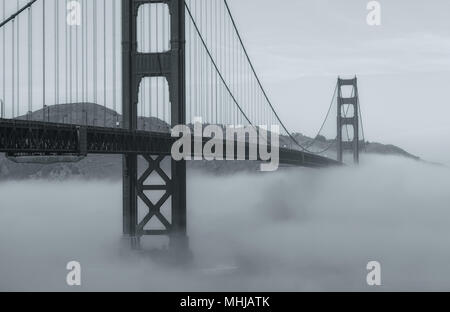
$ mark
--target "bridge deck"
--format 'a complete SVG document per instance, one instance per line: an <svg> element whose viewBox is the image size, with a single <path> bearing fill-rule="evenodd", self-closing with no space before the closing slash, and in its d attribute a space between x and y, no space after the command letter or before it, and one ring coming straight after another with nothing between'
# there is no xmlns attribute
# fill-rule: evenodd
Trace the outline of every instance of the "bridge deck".
<svg viewBox="0 0 450 312"><path fill-rule="evenodd" d="M110 128L49 123L45 122L0 119L0 153L6 153L11 156L25 156L38 155L42 156L59 155L115 154L147 154L170 155L172 146L176 139L165 133L138 131L131 131L118 128ZM340 165L337 161L320 156L299 151L280 148L280 163L297 166L312 167L322 167ZM246 151L246 160L250 154ZM246 150L250 147L247 143Z"/></svg>

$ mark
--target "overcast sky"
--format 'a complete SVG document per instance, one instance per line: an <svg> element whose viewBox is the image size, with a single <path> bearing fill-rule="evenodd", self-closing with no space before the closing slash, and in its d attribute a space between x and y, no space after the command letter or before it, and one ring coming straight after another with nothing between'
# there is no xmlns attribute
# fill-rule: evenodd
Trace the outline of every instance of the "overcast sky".
<svg viewBox="0 0 450 312"><path fill-rule="evenodd" d="M316 0L312 1L296 0L270 1L266 0L229 0L231 7L256 68L280 114L292 129L311 135L316 132L328 107L338 75L345 76L358 75L361 101L367 140L396 144L427 159L450 163L450 125L448 121L449 107L448 92L450 84L450 0L423 1L419 0L381 0L381 26L368 26L366 19L368 12L366 7L369 1L363 0L336 1L332 0Z"/></svg>

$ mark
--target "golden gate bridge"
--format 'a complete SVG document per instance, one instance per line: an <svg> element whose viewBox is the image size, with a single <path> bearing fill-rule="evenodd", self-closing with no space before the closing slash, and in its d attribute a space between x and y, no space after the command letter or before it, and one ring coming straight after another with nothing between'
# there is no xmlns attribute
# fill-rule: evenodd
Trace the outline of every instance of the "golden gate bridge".
<svg viewBox="0 0 450 312"><path fill-rule="evenodd" d="M0 137L0 151L11 158L59 157L84 156L91 154L123 154L123 232L134 247L139 247L140 238L145 235L169 235L171 244L177 251L187 249L186 160L172 160L169 173L162 169L161 162L166 158L171 158L171 149L177 138L170 135L170 128L179 125L192 126L201 119L202 126L217 125L223 128L251 127L260 133L276 124L281 130L280 164L318 168L342 164L344 150L351 150L356 163L364 140L357 79L338 79L327 114L317 136L307 142L302 142L287 128L269 97L247 51L228 2L223 0L54 0L12 1L1 0L0 98L1 102ZM336 108L336 136L317 147L317 142L327 122L335 118L330 112ZM155 172L164 182L157 185L147 180ZM156 201L150 201L152 191L164 194ZM323 155L336 148L336 160ZM159 220L160 228L149 227L150 220ZM252 147L247 138L244 143L246 152ZM138 212L143 208L147 211L141 219ZM266 139L268 143L274 134L269 131ZM233 146L233 159L240 159ZM225 154L229 142L223 140ZM252 160L247 156L243 160Z"/></svg>

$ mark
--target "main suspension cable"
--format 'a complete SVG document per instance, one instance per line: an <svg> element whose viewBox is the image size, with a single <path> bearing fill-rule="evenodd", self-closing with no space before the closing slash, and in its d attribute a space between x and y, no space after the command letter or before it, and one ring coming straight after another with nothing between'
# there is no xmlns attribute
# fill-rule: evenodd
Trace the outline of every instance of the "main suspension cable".
<svg viewBox="0 0 450 312"><path fill-rule="evenodd" d="M237 28L235 21L233 17L229 6L227 0L223 0L231 21L237 36L250 67L257 82L262 92L264 97L269 105L273 113L280 124L292 141L297 145L304 151L314 154L318 154L318 152L314 152L309 150L304 146L297 141L281 120L278 114L275 110L273 105L268 96L267 93L262 85L261 81L258 76L252 62L246 49L241 36Z"/></svg>
<svg viewBox="0 0 450 312"><path fill-rule="evenodd" d="M0 28L2 28L11 21L12 21L19 15L28 8L32 6L34 3L38 1L39 0L33 0L29 2L21 8L19 9L9 17L7 19L0 23Z"/></svg>

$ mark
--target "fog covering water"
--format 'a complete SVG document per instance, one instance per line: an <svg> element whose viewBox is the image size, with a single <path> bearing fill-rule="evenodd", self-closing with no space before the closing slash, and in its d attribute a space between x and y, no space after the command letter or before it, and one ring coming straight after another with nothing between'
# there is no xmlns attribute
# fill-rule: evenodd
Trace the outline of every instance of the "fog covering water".
<svg viewBox="0 0 450 312"><path fill-rule="evenodd" d="M450 290L450 191L449 169L399 158L364 156L362 165L358 168L338 168L326 170L284 169L276 173L218 176L190 171L188 176L189 232L194 259L191 268L182 268L153 261L148 257L126 250L121 242L121 183L100 181L39 181L7 182L0 184L0 290L76 290L213 291L295 291L326 290L374 290L366 285L366 264L372 260L381 262L383 286L377 290ZM73 260L80 261L82 268L82 286L77 288L66 287L66 264Z"/></svg>

